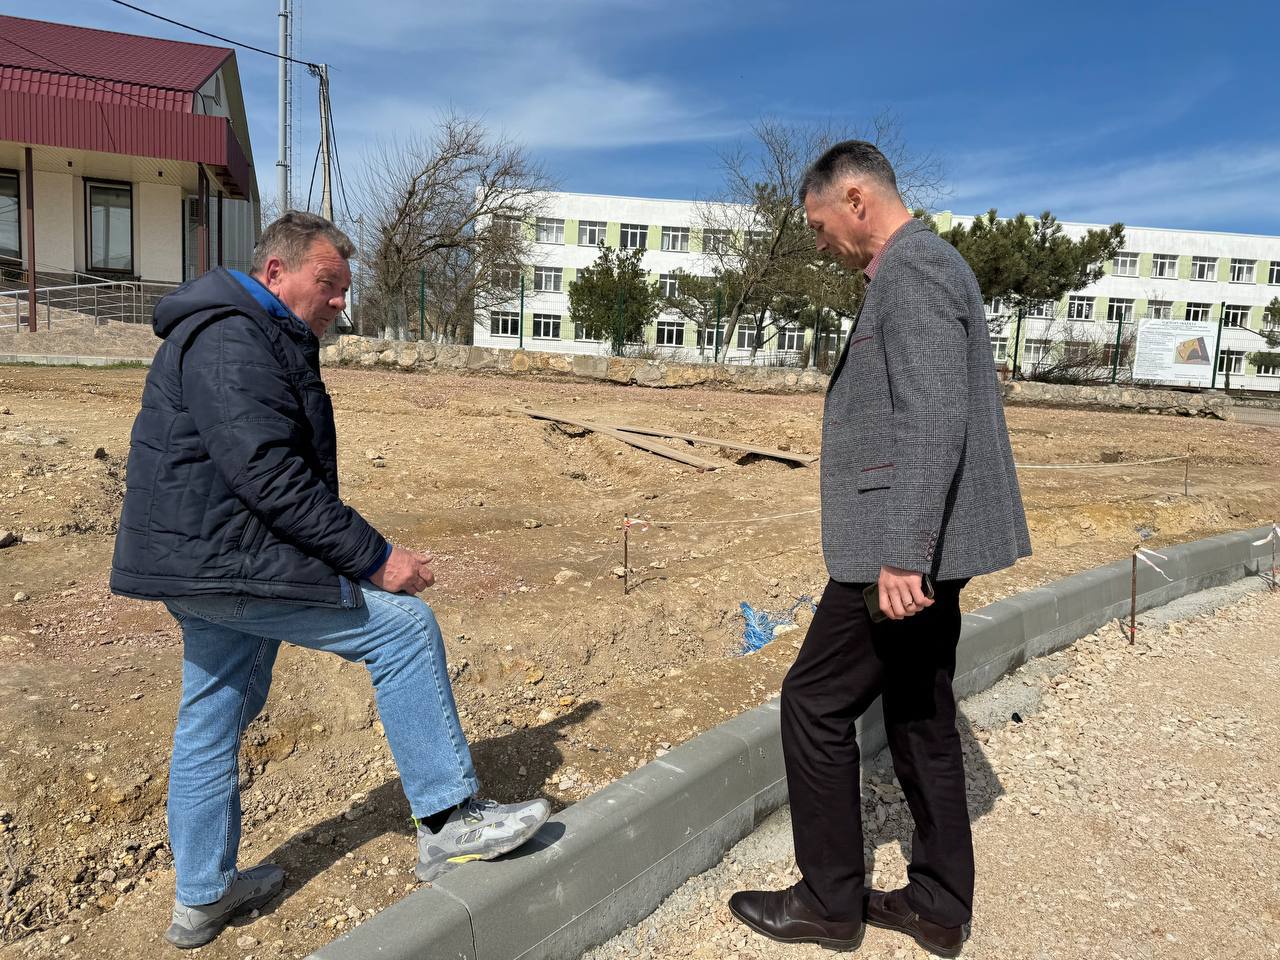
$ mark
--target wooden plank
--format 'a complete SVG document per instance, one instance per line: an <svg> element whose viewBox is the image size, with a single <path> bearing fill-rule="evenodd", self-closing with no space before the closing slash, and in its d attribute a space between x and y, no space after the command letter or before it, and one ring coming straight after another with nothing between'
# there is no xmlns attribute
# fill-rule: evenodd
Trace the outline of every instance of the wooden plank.
<svg viewBox="0 0 1280 960"><path fill-rule="evenodd" d="M522 409L515 411L536 419L558 422L580 427L620 441L627 444L676 461L703 471L719 469L720 464L700 458L673 447L645 439L637 435L624 433L610 426L542 411Z"/></svg>
<svg viewBox="0 0 1280 960"><path fill-rule="evenodd" d="M610 424L613 428L624 432L682 440L747 452L780 460L792 462L805 466L809 466L818 461L819 457L815 455L796 453L732 441L662 430L618 424Z"/></svg>

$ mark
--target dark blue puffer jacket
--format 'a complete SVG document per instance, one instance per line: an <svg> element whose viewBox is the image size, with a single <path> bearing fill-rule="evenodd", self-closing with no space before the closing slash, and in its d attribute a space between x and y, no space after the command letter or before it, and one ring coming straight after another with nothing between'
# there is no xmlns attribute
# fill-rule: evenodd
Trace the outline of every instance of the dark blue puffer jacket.
<svg viewBox="0 0 1280 960"><path fill-rule="evenodd" d="M114 593L152 601L211 594L234 594L311 604L353 607L363 606L358 580L386 556L387 542L360 514L339 500L333 407L319 373L319 344L313 333L267 294L262 300L279 308L273 316L228 270L215 269L164 298L155 308L154 329L163 340L146 380L141 409L133 427L125 497L110 581Z"/></svg>

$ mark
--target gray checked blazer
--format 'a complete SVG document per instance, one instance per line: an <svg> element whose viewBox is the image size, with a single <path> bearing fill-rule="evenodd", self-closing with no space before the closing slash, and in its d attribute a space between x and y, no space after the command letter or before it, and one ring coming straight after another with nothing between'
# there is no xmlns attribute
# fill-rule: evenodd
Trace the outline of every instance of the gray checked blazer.
<svg viewBox="0 0 1280 960"><path fill-rule="evenodd" d="M938 580L966 578L999 570L1032 551L999 392L980 290L972 271L956 249L917 220L904 226L884 253L866 293L863 308L830 379L824 410L821 467L822 543L830 577L850 584L875 581L884 565L930 573Z"/></svg>

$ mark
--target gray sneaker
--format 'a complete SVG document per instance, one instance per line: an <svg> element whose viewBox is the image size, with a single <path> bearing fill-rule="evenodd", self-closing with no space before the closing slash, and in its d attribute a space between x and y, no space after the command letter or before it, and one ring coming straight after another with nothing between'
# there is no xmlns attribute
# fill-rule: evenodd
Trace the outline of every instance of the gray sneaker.
<svg viewBox="0 0 1280 960"><path fill-rule="evenodd" d="M283 885L284 871L275 865L264 864L238 874L230 889L218 900L211 904L187 906L175 901L170 927L165 931L165 938L181 950L203 946L213 940L232 919L262 907L278 894Z"/></svg>
<svg viewBox="0 0 1280 960"><path fill-rule="evenodd" d="M425 882L433 880L456 865L477 860L489 860L516 849L532 838L550 815L550 804L544 799L514 804L499 804L493 801L471 798L452 814L437 834L422 828L418 828L419 859L414 872L419 880Z"/></svg>

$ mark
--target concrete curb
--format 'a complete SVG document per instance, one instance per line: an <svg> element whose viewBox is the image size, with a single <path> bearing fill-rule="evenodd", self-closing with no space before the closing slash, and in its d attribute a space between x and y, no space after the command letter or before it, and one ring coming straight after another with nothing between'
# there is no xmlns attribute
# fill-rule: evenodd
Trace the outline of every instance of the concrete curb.
<svg viewBox="0 0 1280 960"><path fill-rule="evenodd" d="M523 851L498 863L473 865L420 889L311 956L315 960L564 960L575 957L649 915L683 881L711 867L787 798L779 729L780 702L775 699L721 724L561 812ZM1131 566L1126 559L1000 601L964 617L954 689L961 698L977 693L1029 659L1064 647L1129 611ZM1163 549L1162 567L1172 582L1142 564L1138 571L1139 611L1158 607L1182 596L1259 573L1270 548L1251 546L1270 529L1262 527ZM865 756L872 756L886 744L878 705L859 722L859 741Z"/></svg>

